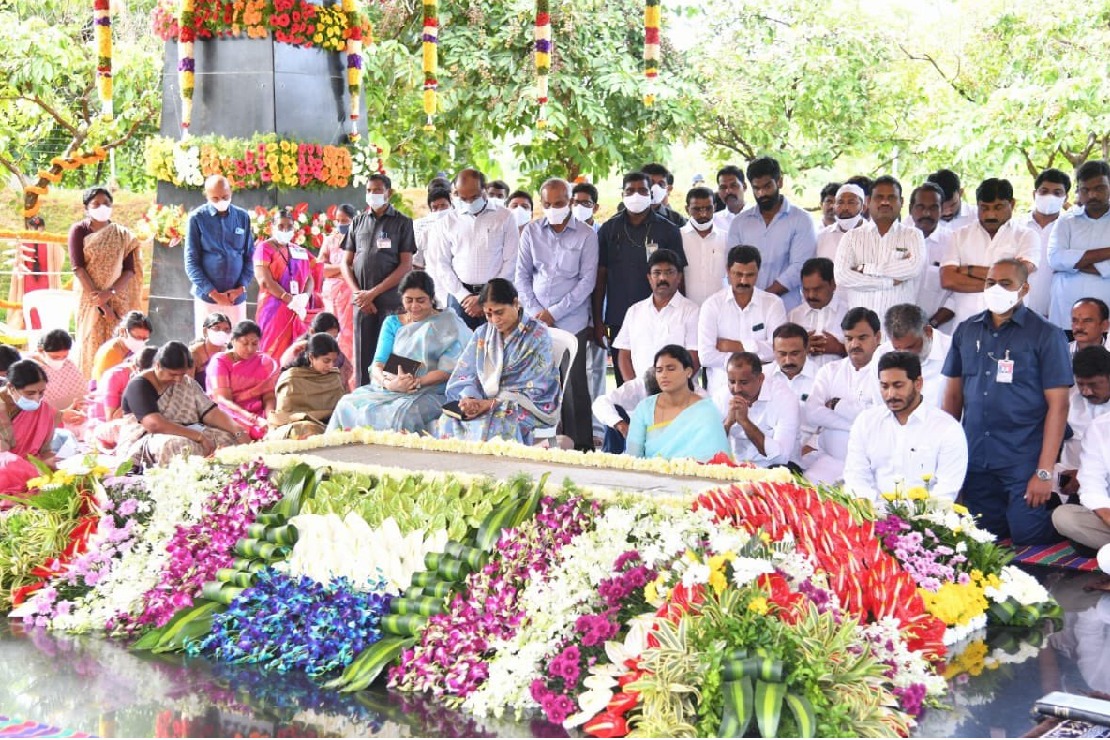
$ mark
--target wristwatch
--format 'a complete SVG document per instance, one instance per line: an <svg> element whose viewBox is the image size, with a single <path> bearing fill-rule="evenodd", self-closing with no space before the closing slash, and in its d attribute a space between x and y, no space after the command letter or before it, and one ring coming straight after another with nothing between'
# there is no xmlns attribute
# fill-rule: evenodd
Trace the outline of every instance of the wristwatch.
<svg viewBox="0 0 1110 740"><path fill-rule="evenodd" d="M1052 479L1052 474L1050 471L1043 469L1036 469L1035 473L1038 479L1042 481L1048 481Z"/></svg>

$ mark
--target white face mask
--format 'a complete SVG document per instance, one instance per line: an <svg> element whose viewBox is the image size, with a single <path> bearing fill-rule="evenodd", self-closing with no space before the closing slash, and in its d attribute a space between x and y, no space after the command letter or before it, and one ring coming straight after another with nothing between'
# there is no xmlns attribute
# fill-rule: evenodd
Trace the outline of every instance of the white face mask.
<svg viewBox="0 0 1110 740"><path fill-rule="evenodd" d="M862 215L857 215L853 217L845 219L837 217L836 222L842 231L848 231L854 229L858 224L862 222Z"/></svg>
<svg viewBox="0 0 1110 740"><path fill-rule="evenodd" d="M476 215L482 211L486 205L486 201L484 197L477 197L474 201L469 203L460 199L454 201L455 207L461 215Z"/></svg>
<svg viewBox="0 0 1110 740"><path fill-rule="evenodd" d="M287 231L278 229L274 229L272 233L274 239L278 244L285 245L291 242L295 232L292 229Z"/></svg>
<svg viewBox="0 0 1110 740"><path fill-rule="evenodd" d="M230 332L224 331L209 331L207 335L207 341L212 344L218 346L226 346L230 343L231 337Z"/></svg>
<svg viewBox="0 0 1110 740"><path fill-rule="evenodd" d="M627 211L634 214L639 214L645 212L650 206L652 201L650 196L645 195L638 193L623 196L623 202Z"/></svg>
<svg viewBox="0 0 1110 740"><path fill-rule="evenodd" d="M711 229L713 225L713 218L712 216L703 222L699 222L698 220L691 218L690 222L694 225L695 229L701 232L705 232Z"/></svg>
<svg viewBox="0 0 1110 740"><path fill-rule="evenodd" d="M994 314L1004 314L1008 312L1021 301L1020 291L1009 291L1001 285L995 284L985 290L983 294L987 309Z"/></svg>
<svg viewBox="0 0 1110 740"><path fill-rule="evenodd" d="M216 211L222 213L227 211L230 207L231 203L231 199L229 197L228 199L220 200L213 202L212 204Z"/></svg>
<svg viewBox="0 0 1110 740"><path fill-rule="evenodd" d="M90 208L88 212L91 218L100 222L106 222L110 220L112 212L112 205L103 205L91 208Z"/></svg>
<svg viewBox="0 0 1110 740"><path fill-rule="evenodd" d="M652 204L662 204L668 194L666 185L656 184L651 187L651 200Z"/></svg>
<svg viewBox="0 0 1110 740"><path fill-rule="evenodd" d="M130 353L135 354L141 351L146 346L147 342L145 340L128 335L122 338L123 343L127 348Z"/></svg>
<svg viewBox="0 0 1110 740"><path fill-rule="evenodd" d="M57 359L46 356L42 358L44 363L49 369L60 370L65 365L66 359Z"/></svg>
<svg viewBox="0 0 1110 740"><path fill-rule="evenodd" d="M544 215L550 224L561 224L566 221L570 213L570 206L564 206L562 207L543 208Z"/></svg>
<svg viewBox="0 0 1110 740"><path fill-rule="evenodd" d="M380 193L367 193L366 201L369 207L376 210L385 207L388 203L388 198L386 194Z"/></svg>
<svg viewBox="0 0 1110 740"><path fill-rule="evenodd" d="M506 200L503 198L490 196L488 200L489 205L493 208L500 208L505 206Z"/></svg>
<svg viewBox="0 0 1110 740"><path fill-rule="evenodd" d="M509 209L515 223L519 228L529 223L532 219L532 213L528 208L521 206L515 206Z"/></svg>
<svg viewBox="0 0 1110 740"><path fill-rule="evenodd" d="M578 221L587 222L593 217L593 209L591 206L581 205L574 205L572 208L572 214Z"/></svg>
<svg viewBox="0 0 1110 740"><path fill-rule="evenodd" d="M1066 197L1048 194L1035 194L1035 210L1040 213L1046 215L1054 215L1060 213Z"/></svg>

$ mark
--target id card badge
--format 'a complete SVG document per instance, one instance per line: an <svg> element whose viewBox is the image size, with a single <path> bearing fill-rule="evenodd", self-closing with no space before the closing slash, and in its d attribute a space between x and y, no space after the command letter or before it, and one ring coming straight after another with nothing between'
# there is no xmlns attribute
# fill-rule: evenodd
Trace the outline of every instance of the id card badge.
<svg viewBox="0 0 1110 740"><path fill-rule="evenodd" d="M646 255L649 260L651 257L659 247L656 242L650 241L652 242L645 242Z"/></svg>
<svg viewBox="0 0 1110 740"><path fill-rule="evenodd" d="M1009 359L1009 352L1007 351L1005 358L997 360L997 369L996 382L1003 383L1011 384L1013 381L1014 365L1014 361Z"/></svg>
<svg viewBox="0 0 1110 740"><path fill-rule="evenodd" d="M290 286L288 292L292 295L297 295L299 292L299 282L296 280L290 280Z"/></svg>
<svg viewBox="0 0 1110 740"><path fill-rule="evenodd" d="M308 260L308 253L305 248L293 245L289 245L290 258L293 260Z"/></svg>
<svg viewBox="0 0 1110 740"><path fill-rule="evenodd" d="M380 250L387 250L391 249L392 245L390 237L386 234L378 235L377 242L377 248Z"/></svg>

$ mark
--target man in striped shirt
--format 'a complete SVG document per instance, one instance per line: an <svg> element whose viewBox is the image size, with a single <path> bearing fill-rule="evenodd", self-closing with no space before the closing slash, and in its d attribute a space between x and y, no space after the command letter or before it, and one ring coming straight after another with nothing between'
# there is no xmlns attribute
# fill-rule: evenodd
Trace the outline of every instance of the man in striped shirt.
<svg viewBox="0 0 1110 740"><path fill-rule="evenodd" d="M881 316L892 306L904 303L917 303L919 288L925 265L925 243L921 232L911 225L903 225L899 220L902 201L902 187L894 177L887 175L875 180L870 198L871 222L847 233L842 240L834 263L836 283L848 306L869 308Z"/></svg>

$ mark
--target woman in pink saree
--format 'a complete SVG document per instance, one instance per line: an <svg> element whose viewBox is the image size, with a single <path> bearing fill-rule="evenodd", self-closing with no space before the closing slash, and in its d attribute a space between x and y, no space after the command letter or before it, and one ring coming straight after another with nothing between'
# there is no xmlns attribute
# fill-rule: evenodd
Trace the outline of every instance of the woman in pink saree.
<svg viewBox="0 0 1110 740"><path fill-rule="evenodd" d="M43 400L47 385L47 377L43 368L36 362L28 359L11 364L8 371L8 383L0 389L0 493L15 494L26 492L26 482L38 476L40 471L27 459L31 454L49 465L53 463L52 441L56 422L56 411Z"/></svg>
<svg viewBox="0 0 1110 740"><path fill-rule="evenodd" d="M349 231L352 220L358 213L357 209L349 204L343 204L336 207L334 219L337 225L337 230L326 236L320 246L319 259L323 268L323 284L321 292L325 311L329 312L336 316L341 324L338 338L341 354L348 358L353 357L353 330L352 293L350 287L342 277L340 265L346 260L346 254L342 248L343 243Z"/></svg>
<svg viewBox="0 0 1110 740"><path fill-rule="evenodd" d="M210 361L206 370L207 388L210 396L235 422L248 429L253 439L262 439L268 427L267 417L276 405L275 387L279 372L278 364L272 357L259 350L263 331L254 321L242 321L233 328L229 350L215 355Z"/></svg>
<svg viewBox="0 0 1110 740"><path fill-rule="evenodd" d="M308 317L319 310L319 302L315 295L318 269L314 258L306 249L291 242L296 231L291 210L281 210L275 216L272 223L271 237L256 246L253 260L255 277L259 284L256 320L262 331L261 349L270 356L278 359L291 344L308 330Z"/></svg>

